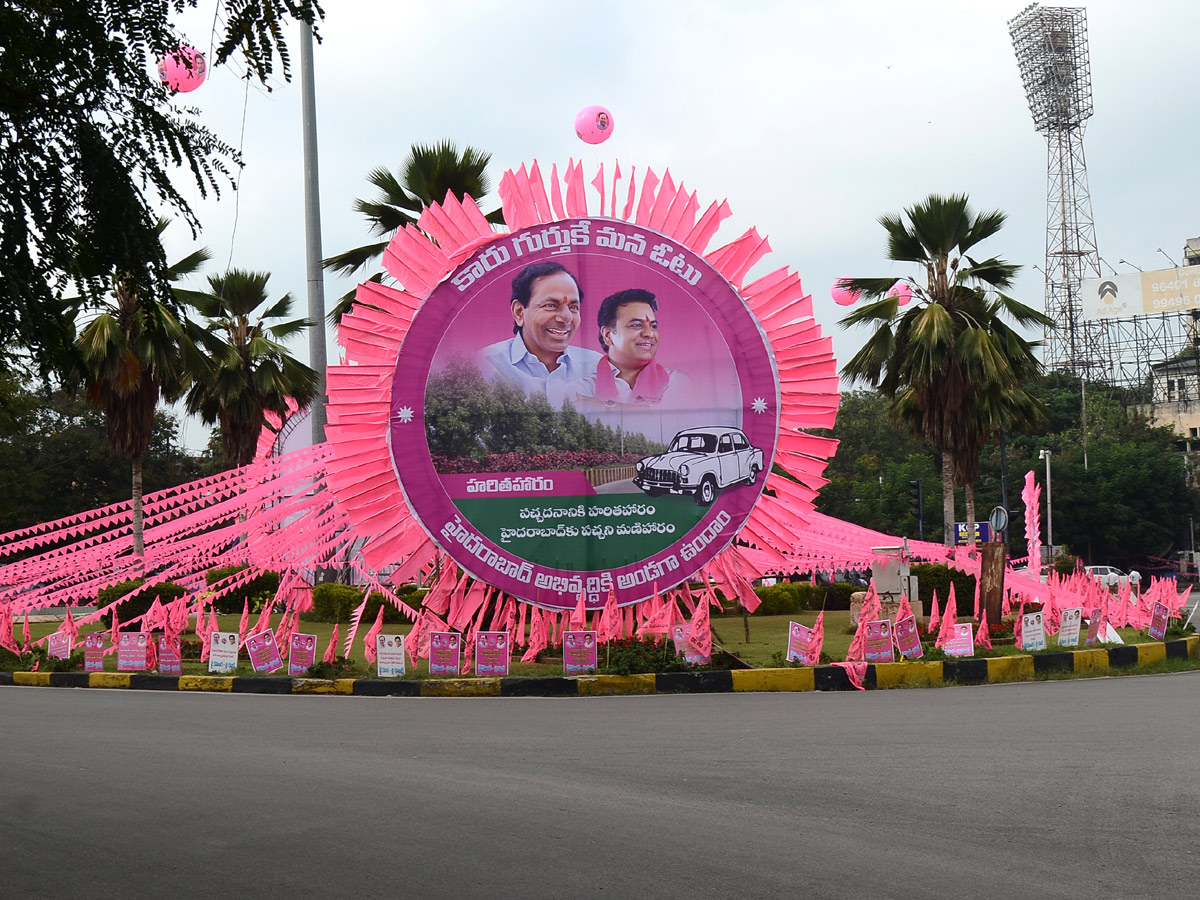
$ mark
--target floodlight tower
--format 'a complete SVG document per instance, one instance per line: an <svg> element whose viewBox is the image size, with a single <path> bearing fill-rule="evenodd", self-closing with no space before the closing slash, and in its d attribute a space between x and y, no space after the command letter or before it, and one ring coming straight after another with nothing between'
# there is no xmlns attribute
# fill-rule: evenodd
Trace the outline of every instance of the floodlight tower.
<svg viewBox="0 0 1200 900"><path fill-rule="evenodd" d="M1007 23L1036 131L1046 135L1048 147L1047 226L1045 265L1046 288L1045 311L1059 326L1045 331L1044 362L1047 369L1066 369L1078 376L1116 380L1108 323L1083 321L1079 292L1081 279L1101 276L1083 147L1084 125L1093 112L1085 10L1080 8L1042 7L1035 2Z"/></svg>

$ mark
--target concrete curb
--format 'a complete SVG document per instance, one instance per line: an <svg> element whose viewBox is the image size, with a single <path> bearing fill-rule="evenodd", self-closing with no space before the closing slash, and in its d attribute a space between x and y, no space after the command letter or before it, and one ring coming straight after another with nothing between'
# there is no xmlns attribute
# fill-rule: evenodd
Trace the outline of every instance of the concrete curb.
<svg viewBox="0 0 1200 900"><path fill-rule="evenodd" d="M90 687L158 691L166 690L264 694L329 694L383 697L561 697L695 693L828 691L854 689L845 671L836 665L800 668L680 672L633 675L604 675L407 680L403 679L318 679L275 677L197 676L170 676L142 673L0 672L0 686ZM1146 666L1169 659L1200 659L1200 634L1170 641L1006 657L972 658L931 662L914 661L868 665L863 687L869 689L948 684L977 684L1022 681L1062 671L1102 671L1108 668Z"/></svg>

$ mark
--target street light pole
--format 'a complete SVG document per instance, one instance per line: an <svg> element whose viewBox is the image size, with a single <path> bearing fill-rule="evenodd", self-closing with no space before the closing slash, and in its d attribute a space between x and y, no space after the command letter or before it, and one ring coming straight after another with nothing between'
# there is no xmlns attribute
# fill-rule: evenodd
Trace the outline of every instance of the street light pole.
<svg viewBox="0 0 1200 900"><path fill-rule="evenodd" d="M319 188L317 149L312 25L306 23L302 26L301 43L301 73L304 191L308 317L311 321L309 338L310 364L319 379L310 408L310 417L313 445L324 442L326 419L326 331L320 221Z"/></svg>
<svg viewBox="0 0 1200 900"><path fill-rule="evenodd" d="M1051 450L1045 449L1039 450L1039 459L1044 459L1046 468L1046 485L1047 491L1046 495L1047 505L1046 527L1047 529L1047 544L1049 548L1049 553L1052 563L1054 556L1054 547L1052 535L1052 503L1051 480Z"/></svg>

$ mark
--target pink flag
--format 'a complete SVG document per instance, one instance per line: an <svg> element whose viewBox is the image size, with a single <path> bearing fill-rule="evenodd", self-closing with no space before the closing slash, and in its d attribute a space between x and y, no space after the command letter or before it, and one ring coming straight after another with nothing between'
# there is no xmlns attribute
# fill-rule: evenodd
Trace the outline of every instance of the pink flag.
<svg viewBox="0 0 1200 900"><path fill-rule="evenodd" d="M63 632L70 635L72 643L77 643L78 639L78 628L72 615L69 603L66 609L66 615L62 629Z"/></svg>
<svg viewBox="0 0 1200 900"><path fill-rule="evenodd" d="M214 608L209 609L209 618L208 631L209 633L218 632L220 628L214 606Z"/></svg>
<svg viewBox="0 0 1200 900"><path fill-rule="evenodd" d="M865 662L851 662L836 662L832 664L843 669L846 673L850 682L855 689L861 691L865 690L864 681L867 671L868 664Z"/></svg>
<svg viewBox="0 0 1200 900"><path fill-rule="evenodd" d="M608 643L616 639L620 628L619 621L620 613L617 605L614 588L610 586L607 599L600 618L600 623L597 629L597 642L602 643Z"/></svg>
<svg viewBox="0 0 1200 900"><path fill-rule="evenodd" d="M707 600L702 598L697 604L691 620L692 630L688 640L699 656L706 658L711 657L712 649L712 637L709 607Z"/></svg>
<svg viewBox="0 0 1200 900"><path fill-rule="evenodd" d="M364 637L364 656L369 664L374 664L377 657L376 642L376 638L382 629L385 607L381 604L379 608L376 620Z"/></svg>
<svg viewBox="0 0 1200 900"><path fill-rule="evenodd" d="M1014 643L1017 648L1024 649L1023 644L1023 618L1025 602L1022 598L1014 623Z"/></svg>
<svg viewBox="0 0 1200 900"><path fill-rule="evenodd" d="M249 622L249 602L248 597L244 601L244 609L239 624L238 635L239 633L239 646L244 645L247 634L247 630Z"/></svg>
<svg viewBox="0 0 1200 900"><path fill-rule="evenodd" d="M986 609L983 610L975 642L975 646L988 650L992 650L992 643L990 639L989 628L987 620Z"/></svg>
<svg viewBox="0 0 1200 900"><path fill-rule="evenodd" d="M939 618L938 599L936 589L933 590L931 601L931 612L928 618L927 633L932 634L938 628L939 622Z"/></svg>
<svg viewBox="0 0 1200 900"><path fill-rule="evenodd" d="M23 632L24 648L23 652L30 652L31 636L28 608L25 612L24 621ZM114 628L116 624L116 614L114 609Z"/></svg>
<svg viewBox="0 0 1200 900"><path fill-rule="evenodd" d="M957 615L955 589L953 582L951 582L948 599L938 635L934 647L941 647L952 638Z"/></svg>
<svg viewBox="0 0 1200 900"><path fill-rule="evenodd" d="M977 577L975 582L974 603L974 617L976 621L980 621L981 601L981 577Z"/></svg>
<svg viewBox="0 0 1200 900"><path fill-rule="evenodd" d="M815 666L819 664L820 657L823 645L824 629L823 617L825 616L823 608L818 614L813 627L809 647L809 654L805 661L809 666Z"/></svg>
<svg viewBox="0 0 1200 900"><path fill-rule="evenodd" d="M335 624L328 647L323 657L323 662L331 664L336 663L339 624Z"/></svg>
<svg viewBox="0 0 1200 900"><path fill-rule="evenodd" d="M587 630L587 621L584 591L580 590L578 601L576 606L570 617L569 626L571 630L580 631Z"/></svg>
<svg viewBox="0 0 1200 900"><path fill-rule="evenodd" d="M540 608L535 606L530 616L530 631L528 644L525 654L521 657L522 662L535 662L538 653L548 645L547 625L545 616Z"/></svg>
<svg viewBox="0 0 1200 900"><path fill-rule="evenodd" d="M900 621L913 615L913 612L907 594L902 593L900 603L896 615L896 621Z"/></svg>

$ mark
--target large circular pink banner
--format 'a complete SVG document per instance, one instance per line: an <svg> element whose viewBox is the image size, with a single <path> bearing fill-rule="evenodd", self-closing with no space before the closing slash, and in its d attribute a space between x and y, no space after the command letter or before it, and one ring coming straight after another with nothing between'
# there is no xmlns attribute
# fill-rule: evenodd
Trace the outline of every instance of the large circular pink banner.
<svg viewBox="0 0 1200 900"><path fill-rule="evenodd" d="M389 433L397 477L416 517L443 550L471 575L522 599L555 608L574 608L582 591L589 609L603 605L611 588L620 604L637 602L686 580L731 542L758 499L774 455L778 432L779 388L774 359L760 326L731 285L698 255L654 230L604 218L579 218L508 234L479 248L433 290L412 321L396 361Z"/></svg>

